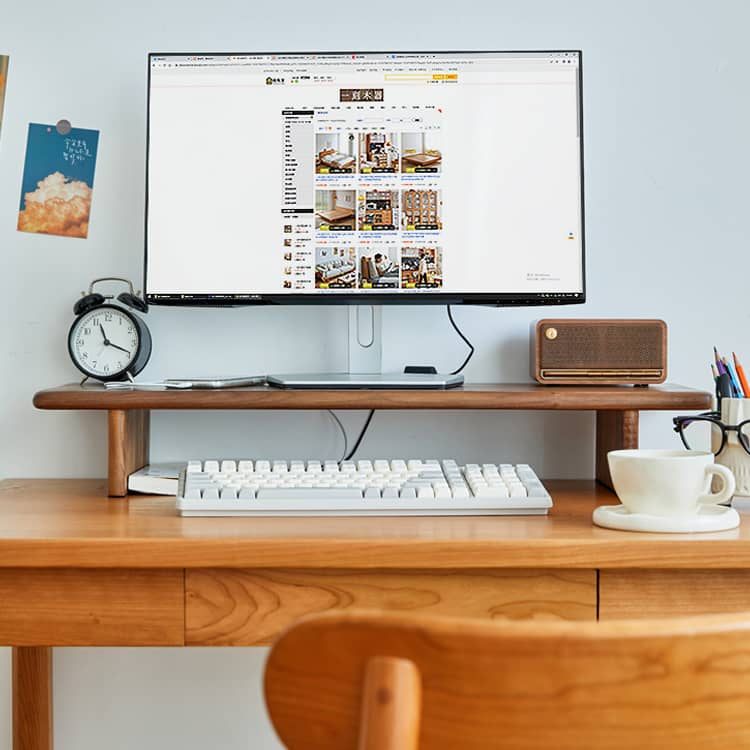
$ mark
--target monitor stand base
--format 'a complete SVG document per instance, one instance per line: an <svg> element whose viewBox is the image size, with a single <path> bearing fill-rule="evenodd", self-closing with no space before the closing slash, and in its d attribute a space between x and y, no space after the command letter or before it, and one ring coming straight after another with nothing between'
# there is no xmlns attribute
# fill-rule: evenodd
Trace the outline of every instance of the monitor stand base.
<svg viewBox="0 0 750 750"><path fill-rule="evenodd" d="M317 373L313 374L291 374L269 375L267 381L269 385L281 388L334 389L446 389L462 385L464 381L463 375L398 373L387 374L375 373Z"/></svg>
<svg viewBox="0 0 750 750"><path fill-rule="evenodd" d="M267 381L269 385L281 388L317 389L445 389L463 385L464 375L425 373L382 373L382 311L380 306L350 306L348 316L348 373L278 374L268 376Z"/></svg>

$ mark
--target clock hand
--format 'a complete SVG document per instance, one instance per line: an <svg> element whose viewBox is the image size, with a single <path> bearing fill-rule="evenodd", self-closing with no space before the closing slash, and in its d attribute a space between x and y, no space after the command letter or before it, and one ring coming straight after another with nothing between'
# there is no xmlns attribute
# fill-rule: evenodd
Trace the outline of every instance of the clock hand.
<svg viewBox="0 0 750 750"><path fill-rule="evenodd" d="M124 352L129 355L130 355L130 351L127 350L122 347L119 346L110 342L109 341L109 345L119 350Z"/></svg>
<svg viewBox="0 0 750 750"><path fill-rule="evenodd" d="M104 341L105 346L106 346L110 345L110 342L107 337L102 325L100 323L99 327L101 331Z"/></svg>

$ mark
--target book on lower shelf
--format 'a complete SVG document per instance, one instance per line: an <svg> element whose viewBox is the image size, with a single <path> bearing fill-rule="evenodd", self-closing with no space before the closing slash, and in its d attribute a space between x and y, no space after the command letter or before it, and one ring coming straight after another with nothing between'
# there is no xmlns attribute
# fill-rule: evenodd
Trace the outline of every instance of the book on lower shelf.
<svg viewBox="0 0 750 750"><path fill-rule="evenodd" d="M146 494L177 495L179 473L184 468L185 462L179 463L158 463L145 466L129 475L128 480L128 492L137 492Z"/></svg>

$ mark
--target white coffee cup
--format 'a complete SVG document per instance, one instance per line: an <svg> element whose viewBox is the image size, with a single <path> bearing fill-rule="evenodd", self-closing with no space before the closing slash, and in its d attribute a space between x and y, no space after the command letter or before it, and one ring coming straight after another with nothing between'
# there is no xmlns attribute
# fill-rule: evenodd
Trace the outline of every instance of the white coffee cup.
<svg viewBox="0 0 750 750"><path fill-rule="evenodd" d="M725 467L714 463L713 453L706 451L682 450L651 450L629 449L608 452L608 460L613 486L621 502L630 512L658 516L688 516L696 514L700 504L719 504L729 499L735 491L735 481L731 471ZM714 494L710 492L711 480L716 475L723 484L722 489Z"/></svg>

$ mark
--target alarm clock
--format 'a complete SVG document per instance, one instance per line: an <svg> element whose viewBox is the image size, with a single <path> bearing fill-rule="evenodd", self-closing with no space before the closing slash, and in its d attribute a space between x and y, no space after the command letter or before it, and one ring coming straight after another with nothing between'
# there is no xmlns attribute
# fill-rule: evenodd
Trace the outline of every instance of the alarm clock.
<svg viewBox="0 0 750 750"><path fill-rule="evenodd" d="M73 305L76 317L68 334L68 350L74 364L86 377L104 381L111 381L131 379L143 370L150 358L152 345L150 333L144 321L131 310L146 313L148 308L144 300L134 293L132 284L129 280L117 277L103 277L92 281L88 291ZM127 284L130 291L119 294L116 299L117 304L107 301L114 299L114 295L104 295L93 291L94 285L106 281L120 281Z"/></svg>

